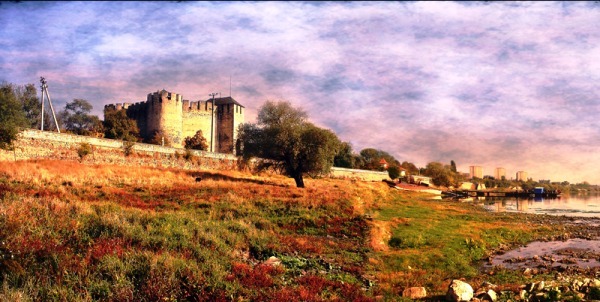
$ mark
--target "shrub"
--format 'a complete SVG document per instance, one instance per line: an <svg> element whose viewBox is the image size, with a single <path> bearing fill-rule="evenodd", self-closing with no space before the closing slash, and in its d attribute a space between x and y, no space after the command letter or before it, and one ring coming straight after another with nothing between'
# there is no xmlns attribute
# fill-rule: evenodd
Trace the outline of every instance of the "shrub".
<svg viewBox="0 0 600 302"><path fill-rule="evenodd" d="M190 161L195 158L195 156L190 149L186 149L186 150L183 156L186 161Z"/></svg>
<svg viewBox="0 0 600 302"><path fill-rule="evenodd" d="M391 166L388 168L388 172L390 179L397 179L400 175L400 168L397 166Z"/></svg>
<svg viewBox="0 0 600 302"><path fill-rule="evenodd" d="M97 300L106 300L110 297L111 291L109 282L104 280L93 280L90 285L89 289L92 299Z"/></svg>
<svg viewBox="0 0 600 302"><path fill-rule="evenodd" d="M398 237L392 237L388 242L388 244L390 247L399 248L402 246L402 239Z"/></svg>
<svg viewBox="0 0 600 302"><path fill-rule="evenodd" d="M124 154L126 157L132 154L133 152L133 148L135 144L135 142L129 141L123 141L123 148Z"/></svg>
<svg viewBox="0 0 600 302"><path fill-rule="evenodd" d="M80 159L81 160L82 160L88 155L92 153L92 147L90 144L86 143L81 143L79 149L78 147L77 153Z"/></svg>
<svg viewBox="0 0 600 302"><path fill-rule="evenodd" d="M147 139L147 143L158 145L162 145L167 147L171 147L172 143L168 136L163 132L161 131L156 131L152 137L148 140Z"/></svg>
<svg viewBox="0 0 600 302"><path fill-rule="evenodd" d="M192 137L186 137L185 140L185 148L188 149L203 150L207 150L208 148L207 140L205 139L201 130L198 130L194 136Z"/></svg>

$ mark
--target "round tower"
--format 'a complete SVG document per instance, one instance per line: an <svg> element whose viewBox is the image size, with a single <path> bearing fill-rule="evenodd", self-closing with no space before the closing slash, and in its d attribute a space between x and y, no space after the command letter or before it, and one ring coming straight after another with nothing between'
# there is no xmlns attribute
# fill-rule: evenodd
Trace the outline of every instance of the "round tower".
<svg viewBox="0 0 600 302"><path fill-rule="evenodd" d="M182 95L166 91L164 89L148 95L147 108L147 129L146 134L147 138L152 139L157 133L161 133L165 136L165 140L170 141L172 146L177 147L183 146L182 130L183 100Z"/></svg>

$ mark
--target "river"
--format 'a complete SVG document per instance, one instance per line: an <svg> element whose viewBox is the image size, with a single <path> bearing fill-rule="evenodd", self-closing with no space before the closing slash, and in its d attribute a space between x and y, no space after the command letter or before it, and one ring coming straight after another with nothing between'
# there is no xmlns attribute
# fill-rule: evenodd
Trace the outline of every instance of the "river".
<svg viewBox="0 0 600 302"><path fill-rule="evenodd" d="M558 198L538 198L534 199L500 198L479 198L478 200L483 203L485 208L491 211L502 212L521 212L537 214L563 215L567 216L588 217L600 217L600 195L564 195Z"/></svg>
<svg viewBox="0 0 600 302"><path fill-rule="evenodd" d="M483 266L486 270L496 266L500 266L511 269L543 268L547 274L554 269L561 271L578 268L585 269L597 269L600 265L600 239L597 234L600 227L599 221L591 218L600 218L600 195L566 195L559 198L518 199L514 198L478 198L485 208L491 211L502 212L522 212L536 214L544 214L577 217L585 217L589 219L575 219L568 222L576 225L578 230L582 231L585 237L570 236L560 240L552 241L542 241L532 242L527 245L496 256Z"/></svg>

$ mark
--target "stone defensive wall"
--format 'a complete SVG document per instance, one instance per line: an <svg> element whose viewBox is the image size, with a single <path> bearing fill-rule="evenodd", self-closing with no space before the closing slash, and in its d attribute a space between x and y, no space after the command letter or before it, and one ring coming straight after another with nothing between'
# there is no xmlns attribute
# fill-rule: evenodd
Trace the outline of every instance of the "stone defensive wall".
<svg viewBox="0 0 600 302"><path fill-rule="evenodd" d="M370 181L376 181L389 180L389 176L388 172L373 171L367 170L351 169L335 167L332 167L330 171L330 177L335 178L355 180Z"/></svg>
<svg viewBox="0 0 600 302"><path fill-rule="evenodd" d="M39 159L80 160L78 150L84 142L92 146L92 153L83 158L82 162L93 164L113 164L129 166L173 167L187 169L234 170L241 167L237 157L232 154L214 153L196 150L190 152L196 157L188 161L184 157L186 150L181 148L166 147L152 144L134 143L131 148L131 155L125 156L125 145L122 141L46 131L28 129L21 132L18 139L14 143L15 149L10 151L0 149L0 161L5 161Z"/></svg>
<svg viewBox="0 0 600 302"><path fill-rule="evenodd" d="M196 157L188 161L184 157L186 150L181 148L166 147L152 144L134 143L131 148L131 155L125 157L125 145L122 141L46 131L28 129L21 132L18 139L14 143L15 148L11 151L0 149L0 161L7 161L41 159L67 160L80 161L78 154L81 144L86 143L92 146L92 152L81 161L87 164L114 164L134 167L141 166L182 168L192 170L196 169L217 170L237 170L247 168L234 154L217 153L195 150L190 151ZM387 172L351 169L332 167L328 177L334 178L365 181L381 181L389 178Z"/></svg>

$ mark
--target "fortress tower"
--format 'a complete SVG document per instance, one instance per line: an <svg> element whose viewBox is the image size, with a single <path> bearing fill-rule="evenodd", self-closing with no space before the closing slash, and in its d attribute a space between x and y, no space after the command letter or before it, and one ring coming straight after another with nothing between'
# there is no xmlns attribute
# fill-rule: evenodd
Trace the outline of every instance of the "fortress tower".
<svg viewBox="0 0 600 302"><path fill-rule="evenodd" d="M226 97L224 98L219 98L214 100L217 107L217 135L216 140L218 153L235 153L235 143L237 139L238 126L244 122L244 117L243 113L244 107L232 98L230 97Z"/></svg>
<svg viewBox="0 0 600 302"><path fill-rule="evenodd" d="M158 133L162 132L174 146L182 146L184 138L182 137L183 109L183 100L181 95L169 92L163 89L164 90L148 94L146 105L147 121L145 135L146 138L151 138Z"/></svg>
<svg viewBox="0 0 600 302"><path fill-rule="evenodd" d="M152 139L157 133L161 133L171 142L174 147L183 147L186 137L193 137L199 129L201 130L209 146L208 151L223 153L235 153L235 144L237 137L237 130L239 125L244 122L244 107L231 97L217 98L204 101L196 101L192 102L183 99L182 95L170 92L163 90L148 94L146 102L114 104L106 105L104 110L126 110L128 117L136 120L141 136L146 140Z"/></svg>

